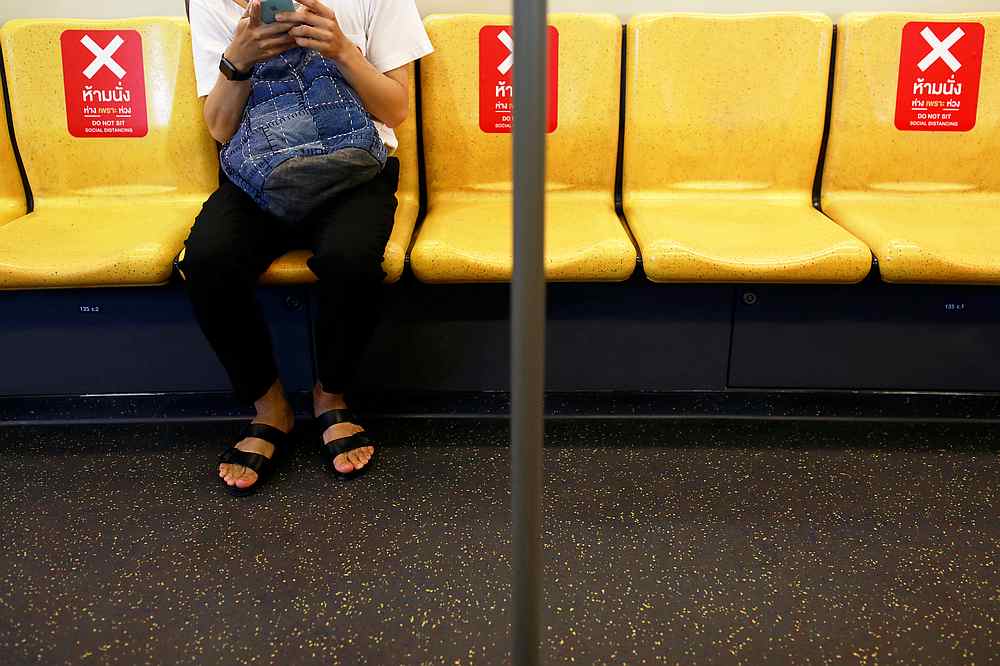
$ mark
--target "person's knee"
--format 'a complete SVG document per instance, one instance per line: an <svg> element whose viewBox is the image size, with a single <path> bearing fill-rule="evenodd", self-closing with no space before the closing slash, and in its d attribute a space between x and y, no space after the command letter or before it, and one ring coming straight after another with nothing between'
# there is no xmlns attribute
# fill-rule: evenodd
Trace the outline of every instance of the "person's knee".
<svg viewBox="0 0 1000 666"><path fill-rule="evenodd" d="M368 251L346 248L332 248L315 255L309 262L310 267L320 280L330 280L335 279L350 282L379 282L386 277L382 267L384 252Z"/></svg>
<svg viewBox="0 0 1000 666"><path fill-rule="evenodd" d="M221 263L225 261L221 248L201 243L190 237L186 242L184 248L178 257L177 264L183 278L190 284L199 284L210 279L211 275L222 268Z"/></svg>
<svg viewBox="0 0 1000 666"><path fill-rule="evenodd" d="M193 232L185 242L185 246L178 257L177 266L183 278L190 284L196 286L218 284L226 281L228 277L236 277L241 273L237 254L233 250L232 245L223 239L207 237Z"/></svg>

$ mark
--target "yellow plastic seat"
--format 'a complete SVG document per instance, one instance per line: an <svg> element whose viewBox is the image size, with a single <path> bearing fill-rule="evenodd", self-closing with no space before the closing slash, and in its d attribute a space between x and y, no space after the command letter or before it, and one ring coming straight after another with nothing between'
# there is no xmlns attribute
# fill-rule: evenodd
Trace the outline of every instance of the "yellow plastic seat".
<svg viewBox="0 0 1000 666"><path fill-rule="evenodd" d="M823 208L828 215L870 245L878 259L882 278L888 282L1000 284L1000 111L1000 13L950 15L857 13L844 16L840 25L831 132L824 177ZM897 130L894 122L902 29L910 21L980 22L986 31L978 116L975 128L967 132L918 132Z"/></svg>
<svg viewBox="0 0 1000 666"><path fill-rule="evenodd" d="M656 14L635 17L629 25L623 195L626 219L640 247L645 273L654 282L854 283L871 272L871 250L812 206L812 191L822 139L833 26L826 15L777 13L750 15Z"/></svg>
<svg viewBox="0 0 1000 666"><path fill-rule="evenodd" d="M394 130L400 143L394 156L400 160L400 179L397 194L398 205L393 229L385 250L383 265L387 283L395 283L400 279L404 271L406 257L418 219L419 209L419 172L417 142L416 90L415 67L412 63L409 68L409 111L406 121ZM305 250L296 250L276 260L262 278L263 284L284 285L314 283L317 279L306 263L313 253Z"/></svg>
<svg viewBox="0 0 1000 666"><path fill-rule="evenodd" d="M17 166L4 108L0 108L0 226L26 213L26 200L20 173ZM0 100L6 104L6 100Z"/></svg>
<svg viewBox="0 0 1000 666"><path fill-rule="evenodd" d="M14 20L5 24L0 35L8 80L13 122L35 204L34 212L0 227L0 289L155 285L168 281L173 262L202 203L217 186L217 164L213 144L202 119L202 107L196 96L188 25L182 18L142 18L104 21L50 20ZM73 138L68 132L59 36L66 29L137 30L142 36L149 132L142 138Z"/></svg>
<svg viewBox="0 0 1000 666"><path fill-rule="evenodd" d="M428 17L425 24L437 51L426 59L421 67L424 141L429 207L411 254L411 267L420 280L433 283L510 281L512 274L511 134L484 134L479 124L479 32L486 25L511 25L509 15L443 15ZM614 208L614 185L618 130L622 23L612 15L553 14L549 21L559 32L559 77L558 128L547 137L547 212L545 254L545 277L555 281L623 281L635 271L636 251Z"/></svg>

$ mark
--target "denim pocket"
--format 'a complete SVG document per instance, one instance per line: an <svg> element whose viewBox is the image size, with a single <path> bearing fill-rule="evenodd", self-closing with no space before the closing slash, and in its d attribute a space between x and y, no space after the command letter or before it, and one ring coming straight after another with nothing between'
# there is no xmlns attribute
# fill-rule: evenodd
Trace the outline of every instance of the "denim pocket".
<svg viewBox="0 0 1000 666"><path fill-rule="evenodd" d="M251 160L260 158L272 152L273 146L269 138L263 129L254 129L247 134L246 147L247 153L246 158Z"/></svg>
<svg viewBox="0 0 1000 666"><path fill-rule="evenodd" d="M286 117L277 122L264 126L262 131L270 144L271 150L276 153L286 152L292 149L300 150L307 149L322 149L323 145L315 122L310 111L302 110Z"/></svg>
<svg viewBox="0 0 1000 666"><path fill-rule="evenodd" d="M374 132L374 128L363 109L352 104L325 104L315 110L315 124L324 138L328 149L335 149L345 145L353 144L361 147L359 141L363 143L369 132Z"/></svg>
<svg viewBox="0 0 1000 666"><path fill-rule="evenodd" d="M263 126L274 123L302 109L303 107L301 90L296 86L294 90L280 89L278 88L288 88L275 83L266 86L267 96L261 91L256 91L248 102L247 111L251 124L255 127Z"/></svg>

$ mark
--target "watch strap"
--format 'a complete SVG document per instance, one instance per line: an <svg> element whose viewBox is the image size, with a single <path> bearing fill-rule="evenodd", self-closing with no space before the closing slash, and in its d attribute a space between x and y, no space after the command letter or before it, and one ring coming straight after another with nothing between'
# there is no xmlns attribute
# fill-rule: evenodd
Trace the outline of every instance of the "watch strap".
<svg viewBox="0 0 1000 666"><path fill-rule="evenodd" d="M245 81L250 79L253 71L241 72L236 66L223 55L220 61L220 70L226 78L232 81Z"/></svg>

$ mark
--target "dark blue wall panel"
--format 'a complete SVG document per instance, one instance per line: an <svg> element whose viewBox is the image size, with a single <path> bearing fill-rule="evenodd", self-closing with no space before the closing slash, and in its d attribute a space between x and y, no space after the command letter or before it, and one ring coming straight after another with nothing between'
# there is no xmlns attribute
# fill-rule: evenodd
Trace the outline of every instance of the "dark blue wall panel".
<svg viewBox="0 0 1000 666"><path fill-rule="evenodd" d="M551 391L636 391L721 390L725 388L731 327L732 288L727 286L663 286L637 278L624 284L553 284L548 291L547 388ZM390 288L382 323L364 360L363 390L507 391L509 386L509 287L505 285L425 285L409 280Z"/></svg>
<svg viewBox="0 0 1000 666"><path fill-rule="evenodd" d="M739 389L829 389L990 392L1000 390L1000 288L895 286L872 280L857 286L762 286L756 287L655 285L638 278L623 284L559 284L550 286L547 349L547 387L552 392L655 392ZM228 391L227 378L197 328L183 290L175 287L0 293L0 396L207 392ZM425 285L410 278L387 288L383 320L362 360L361 391L385 391L506 391L509 385L509 287L505 285ZM285 385L295 392L309 389L314 379L310 313L314 305L309 289L261 289L260 296L272 328Z"/></svg>
<svg viewBox="0 0 1000 666"><path fill-rule="evenodd" d="M991 392L1000 390L1000 289L988 287L892 285L873 280L857 286L802 286L741 288L737 300L730 381L733 388L843 389Z"/></svg>
<svg viewBox="0 0 1000 666"><path fill-rule="evenodd" d="M0 395L63 395L205 391L229 391L228 379L199 331L183 290L175 287L156 288L71 290L0 293ZM261 290L262 303L271 321L285 382L293 389L307 389L312 383L311 339L305 294L297 291Z"/></svg>

